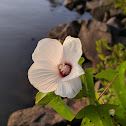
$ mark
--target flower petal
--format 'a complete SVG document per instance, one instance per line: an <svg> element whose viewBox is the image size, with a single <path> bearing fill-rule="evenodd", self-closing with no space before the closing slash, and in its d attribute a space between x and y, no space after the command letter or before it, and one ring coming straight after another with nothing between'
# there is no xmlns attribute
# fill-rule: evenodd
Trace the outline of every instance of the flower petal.
<svg viewBox="0 0 126 126"><path fill-rule="evenodd" d="M82 84L79 76L78 78L77 78L67 81L64 82L62 81L61 80L58 84L57 90L56 88L55 93L57 95L59 95L63 97L73 98L74 97L78 94L81 89L82 91Z"/></svg>
<svg viewBox="0 0 126 126"><path fill-rule="evenodd" d="M81 66L78 64L74 65L76 66L72 66L72 68L70 74L63 78L62 81L67 81L78 77L85 73Z"/></svg>
<svg viewBox="0 0 126 126"><path fill-rule="evenodd" d="M32 64L32 65L29 70L28 73L28 77L30 82L35 88L44 93L50 92L56 90L57 86L57 81L61 80L60 79L60 76L58 72L58 68L56 66L56 70L55 68L53 69L49 67L47 67L48 65L47 61L46 63L44 62L40 62L42 63L36 63Z"/></svg>
<svg viewBox="0 0 126 126"><path fill-rule="evenodd" d="M33 61L36 62L45 61L43 60L48 61L52 64L59 65L59 64L61 61L63 51L63 47L59 41L55 39L46 38L44 39L43 39L39 41L37 46L32 56Z"/></svg>
<svg viewBox="0 0 126 126"><path fill-rule="evenodd" d="M79 60L82 54L82 47L81 42L79 38L75 38L73 37L70 36L66 37L66 38L63 44L63 55L65 62L70 63L75 63L75 64L78 63ZM70 64L72 65L74 65L72 64Z"/></svg>

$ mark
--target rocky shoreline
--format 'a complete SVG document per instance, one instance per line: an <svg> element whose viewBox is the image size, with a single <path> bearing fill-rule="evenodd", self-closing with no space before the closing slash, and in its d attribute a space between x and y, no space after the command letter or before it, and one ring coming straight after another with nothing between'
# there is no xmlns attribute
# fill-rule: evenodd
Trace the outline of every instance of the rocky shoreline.
<svg viewBox="0 0 126 126"><path fill-rule="evenodd" d="M62 40L64 40L66 36L71 35L69 36L81 38L80 39L82 43L83 54L86 59L86 61L83 67L85 68L90 67L96 67L96 64L99 63L100 59L99 60L98 54L96 50L96 41L105 38L108 44L111 46L118 43L119 42L125 45L126 45L126 16L123 15L121 9L115 9L113 5L113 3L109 4L104 0L71 0L65 0L64 5L66 7L70 9L68 10L72 10L76 7L76 11L83 15L84 11L89 11L93 17L92 19L83 21L84 20L74 21L73 21L67 24L61 24L55 27L49 32L48 37L50 38L54 38ZM65 120L58 114L48 105L44 106L34 106L34 107L16 111L10 115L8 122L8 126L66 126L66 123L74 126L76 124L80 124L81 120L74 120L70 123ZM72 109L75 114L82 108L86 106L87 102L84 100L82 101L78 100L74 102L71 100L65 100L65 101Z"/></svg>

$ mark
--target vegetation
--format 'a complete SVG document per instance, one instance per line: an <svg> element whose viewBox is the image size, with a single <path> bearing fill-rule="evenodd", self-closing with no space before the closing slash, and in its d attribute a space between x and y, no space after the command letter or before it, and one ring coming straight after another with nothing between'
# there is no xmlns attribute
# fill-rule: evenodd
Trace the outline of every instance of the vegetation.
<svg viewBox="0 0 126 126"><path fill-rule="evenodd" d="M96 44L97 45L96 50L97 50L99 54L98 55L101 60L101 61L97 66L97 71L99 71L111 69L115 69L122 63L126 60L126 48L123 44L119 43L114 45L111 49L110 45L109 47L106 41L104 40L106 39L102 39L96 42ZM103 53L105 52L107 51L110 55L107 56Z"/></svg>
<svg viewBox="0 0 126 126"><path fill-rule="evenodd" d="M115 8L122 9L123 13L123 15L126 15L126 0L108 0L106 1L110 4L113 3Z"/></svg>
<svg viewBox="0 0 126 126"><path fill-rule="evenodd" d="M126 0L114 0L114 4L116 8L119 8L123 10L123 14L126 15Z"/></svg>
<svg viewBox="0 0 126 126"><path fill-rule="evenodd" d="M78 112L75 116L70 108L70 107L65 104L60 96L56 96L54 92L46 93L38 92L36 96L36 105L43 105L48 104L64 118L70 121L71 121L75 118L80 119L82 119L81 126L125 126L126 124L126 90L125 83L126 57L126 47L120 43L116 45L115 44L112 48L106 43L107 42L103 39L96 42L97 46L97 51L99 52L99 56L101 60L101 61L97 66L97 72L99 72L95 75L93 74L95 70L92 68L88 68L84 70L85 74L80 77L82 82L83 87L82 89L74 99L85 99L85 97L88 101L88 106L87 106ZM94 89L94 78L97 79L101 80L102 85L103 83L103 88L102 88L95 92ZM78 63L82 66L84 59L85 58L81 57ZM109 55L105 55L103 50L105 50L109 51Z"/></svg>

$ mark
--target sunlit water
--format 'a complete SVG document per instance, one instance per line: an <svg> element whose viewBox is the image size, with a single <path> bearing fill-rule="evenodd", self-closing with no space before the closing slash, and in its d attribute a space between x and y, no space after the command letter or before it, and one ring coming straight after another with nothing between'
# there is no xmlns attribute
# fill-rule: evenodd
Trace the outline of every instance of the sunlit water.
<svg viewBox="0 0 126 126"><path fill-rule="evenodd" d="M5 126L7 122L9 115L13 112L19 109L26 108L34 105L34 99L36 91L29 83L28 79L27 78L27 71L31 64L32 64L31 55L37 43L37 41L47 36L49 31L55 26L59 24L71 22L72 20L83 19L91 18L91 16L87 13L81 16L75 12L71 12L64 7L59 2L55 3L55 0L4 0L0 0L0 126ZM58 0L62 2L64 1L62 0Z"/></svg>

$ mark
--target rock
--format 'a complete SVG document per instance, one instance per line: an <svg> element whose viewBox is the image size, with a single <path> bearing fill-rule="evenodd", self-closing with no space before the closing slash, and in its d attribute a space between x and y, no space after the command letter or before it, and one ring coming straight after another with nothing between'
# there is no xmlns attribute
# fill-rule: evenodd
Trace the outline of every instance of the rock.
<svg viewBox="0 0 126 126"><path fill-rule="evenodd" d="M92 62L90 61L86 62L85 64L85 61L82 67L85 69L88 68L92 67Z"/></svg>
<svg viewBox="0 0 126 126"><path fill-rule="evenodd" d="M110 18L107 22L107 24L112 26L118 29L120 29L120 24L119 20L115 17Z"/></svg>
<svg viewBox="0 0 126 126"><path fill-rule="evenodd" d="M86 2L86 8L89 12L90 10L91 15L97 20L102 21L106 19L104 18L108 19L109 17L109 13L107 9L108 5L106 1L107 0L102 0L98 1L94 1Z"/></svg>
<svg viewBox="0 0 126 126"><path fill-rule="evenodd" d="M86 10L91 10L95 8L99 7L99 2L97 1L87 1L86 4Z"/></svg>
<svg viewBox="0 0 126 126"><path fill-rule="evenodd" d="M126 37L126 29L124 28L120 30L119 35L119 36Z"/></svg>
<svg viewBox="0 0 126 126"><path fill-rule="evenodd" d="M38 106L39 107L34 107L21 110L19 110L15 112L9 117L8 126L28 126L36 120L41 116L44 115L44 112L42 107Z"/></svg>
<svg viewBox="0 0 126 126"><path fill-rule="evenodd" d="M86 10L90 11L90 12L95 19L97 20L106 22L108 18L109 19L111 17L116 17L114 16L118 17L121 17L123 12L122 11L122 10L117 8L117 10L114 6L114 0L110 2L107 2L107 0L98 0L98 1L96 0L94 1L92 1L86 2Z"/></svg>
<svg viewBox="0 0 126 126"><path fill-rule="evenodd" d="M98 91L100 88L101 81L100 80L95 82L95 86L94 87L95 91Z"/></svg>
<svg viewBox="0 0 126 126"><path fill-rule="evenodd" d="M116 41L118 43L120 43L126 46L126 37L120 36L119 36Z"/></svg>
<svg viewBox="0 0 126 126"><path fill-rule="evenodd" d="M38 106L36 107L35 105L34 107L21 110L19 110L15 112L9 117L8 126L44 126L48 124L53 124L57 122L63 121L64 119L57 113L48 105L44 106L46 107Z"/></svg>
<svg viewBox="0 0 126 126"><path fill-rule="evenodd" d="M106 39L107 43L111 45L112 43L112 37L110 32L110 28L107 24L94 20L86 20L88 21L84 21L84 23L82 25L79 33L79 37L82 43L83 54L84 53L86 57L86 58L90 60L90 62L91 60L94 68L98 62L99 64L100 58L99 60L98 54L96 50L96 41L101 39L104 38Z"/></svg>
<svg viewBox="0 0 126 126"><path fill-rule="evenodd" d="M122 16L123 11L122 10L117 8L116 10L114 7L112 7L109 9L110 15L110 17L118 17Z"/></svg>
<svg viewBox="0 0 126 126"><path fill-rule="evenodd" d="M66 37L67 36L69 35L73 37L78 37L78 34L80 30L81 25L78 21L74 21L68 24L61 24L56 27L55 27L49 32L48 37L50 38L64 40Z"/></svg>
<svg viewBox="0 0 126 126"><path fill-rule="evenodd" d="M77 11L79 14L83 14L84 13L85 7L82 5L77 5Z"/></svg>
<svg viewBox="0 0 126 126"><path fill-rule="evenodd" d="M73 9L75 6L74 2L71 1L73 0L65 0L63 5L70 10L74 10Z"/></svg>
<svg viewBox="0 0 126 126"><path fill-rule="evenodd" d="M121 20L121 24L124 26L122 27L126 27L126 18L124 18Z"/></svg>
<svg viewBox="0 0 126 126"><path fill-rule="evenodd" d="M83 14L86 6L86 0L65 0L64 2L64 6L70 10L74 10L72 9L77 8L77 12L80 12L78 13Z"/></svg>
<svg viewBox="0 0 126 126"><path fill-rule="evenodd" d="M111 32L113 37L112 37L114 42L117 42L118 37L121 29L121 25L119 20L115 17L110 18L107 22L107 23L111 28Z"/></svg>
<svg viewBox="0 0 126 126"><path fill-rule="evenodd" d="M94 19L95 17L96 20L103 21L105 16L105 13L108 13L107 10L106 10L101 7L97 7L99 8L95 8L90 11L90 12ZM106 15L109 16L109 15L110 14ZM108 16L107 19L109 18Z"/></svg>
<svg viewBox="0 0 126 126"><path fill-rule="evenodd" d="M29 108L21 110L19 110L13 113L12 114L9 118L8 122L8 126L53 126L53 125L57 126L61 126L61 124L62 124L66 125L70 123L71 122L69 122L64 119L48 105L47 105L43 107L41 106L36 106ZM64 102L68 104L71 108L74 113L74 114L78 114L76 113L81 110L81 109L87 105L87 104L86 100L76 100L74 103L73 100L68 100L68 102L65 98L64 101ZM71 123L71 124L73 123L79 123L82 121L77 120L73 120ZM76 124L78 125L80 124Z"/></svg>
<svg viewBox="0 0 126 126"><path fill-rule="evenodd" d="M105 11L104 15L103 22L107 22L110 17L110 15L109 11Z"/></svg>

